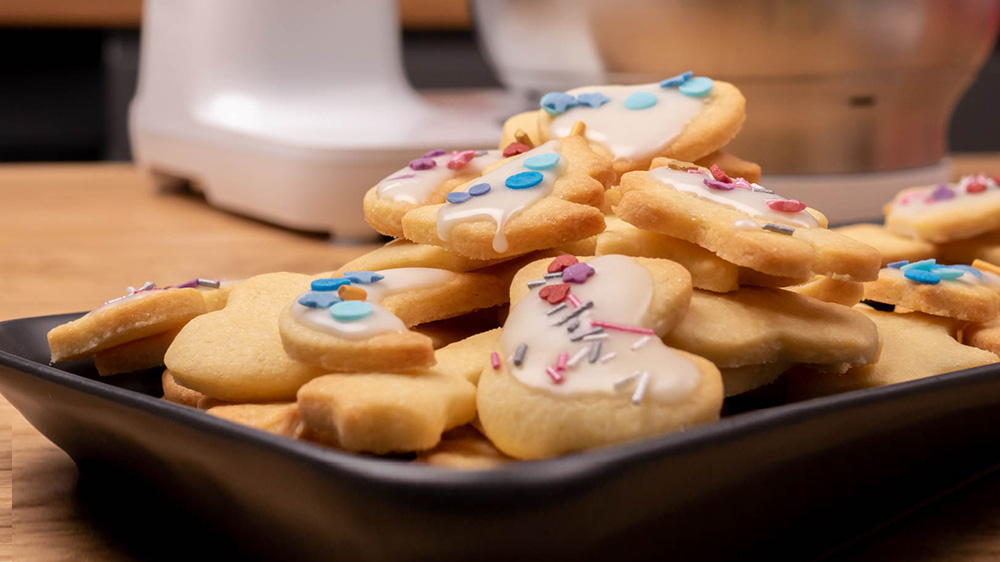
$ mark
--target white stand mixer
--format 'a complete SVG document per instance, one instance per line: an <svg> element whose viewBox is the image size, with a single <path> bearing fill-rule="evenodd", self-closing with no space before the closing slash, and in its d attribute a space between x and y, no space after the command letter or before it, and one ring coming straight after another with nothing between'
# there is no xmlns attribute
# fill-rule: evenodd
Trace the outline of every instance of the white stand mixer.
<svg viewBox="0 0 1000 562"><path fill-rule="evenodd" d="M493 148L501 135L495 100L481 95L445 97L445 103L433 104L412 90L403 76L396 0L299 0L281 3L270 0L146 0L144 7L139 85L130 109L130 136L136 163L162 180L177 178L190 181L218 207L296 229L330 232L341 238L375 236L360 213L363 194L380 179L429 149Z"/></svg>

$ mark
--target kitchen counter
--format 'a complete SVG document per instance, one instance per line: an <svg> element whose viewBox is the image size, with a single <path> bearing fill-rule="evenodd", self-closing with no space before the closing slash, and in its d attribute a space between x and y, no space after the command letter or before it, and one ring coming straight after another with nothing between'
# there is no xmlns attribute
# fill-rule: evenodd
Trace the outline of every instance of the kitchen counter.
<svg viewBox="0 0 1000 562"><path fill-rule="evenodd" d="M148 182L129 165L90 164L86 165L0 165L0 320L85 310L148 280L171 284L196 277L244 278L259 273L281 270L308 272L328 271L375 246L331 244L326 238L288 231L209 208L201 197L188 193L156 193ZM0 398L0 560L139 560L148 555L108 528L106 514L95 513L93 491L81 494L73 461L30 426L10 405ZM898 559L968 561L1000 558L1000 476L989 475L837 555L836 559L863 560ZM956 156L956 173L1000 172L1000 155ZM172 540L169 528L162 529L163 540ZM129 513L126 517L142 517L143 513Z"/></svg>

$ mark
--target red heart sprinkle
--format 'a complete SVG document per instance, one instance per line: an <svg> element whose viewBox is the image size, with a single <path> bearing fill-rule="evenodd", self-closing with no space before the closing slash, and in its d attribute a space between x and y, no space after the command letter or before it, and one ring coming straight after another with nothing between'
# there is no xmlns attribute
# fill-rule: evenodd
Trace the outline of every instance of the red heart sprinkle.
<svg viewBox="0 0 1000 562"><path fill-rule="evenodd" d="M565 254L557 257L550 263L547 269L547 273L554 273L562 271L566 268L579 262L578 260L574 255Z"/></svg>
<svg viewBox="0 0 1000 562"><path fill-rule="evenodd" d="M969 193L980 193L985 191L987 186L984 182L974 181L967 184L966 191Z"/></svg>
<svg viewBox="0 0 1000 562"><path fill-rule="evenodd" d="M726 183L732 183L733 181L718 165L712 164L710 168L711 173L715 180Z"/></svg>
<svg viewBox="0 0 1000 562"><path fill-rule="evenodd" d="M539 296L547 301L551 304L557 304L566 299L570 291L570 285L565 283L549 285L542 288L539 292Z"/></svg>
<svg viewBox="0 0 1000 562"><path fill-rule="evenodd" d="M503 157L509 157L513 156L529 151L530 147L522 143L518 142L511 142L503 151Z"/></svg>
<svg viewBox="0 0 1000 562"><path fill-rule="evenodd" d="M768 200L766 203L770 209L782 212L793 213L802 211L806 208L805 204L797 200Z"/></svg>

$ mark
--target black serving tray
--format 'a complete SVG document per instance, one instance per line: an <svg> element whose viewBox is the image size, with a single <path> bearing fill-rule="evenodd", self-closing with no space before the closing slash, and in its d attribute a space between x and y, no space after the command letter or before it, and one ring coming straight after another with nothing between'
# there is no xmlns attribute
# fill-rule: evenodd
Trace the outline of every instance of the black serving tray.
<svg viewBox="0 0 1000 562"><path fill-rule="evenodd" d="M49 366L45 332L80 315L68 314L0 322L0 391L36 428L75 459L84 480L99 478L101 485L141 495L149 513L176 508L185 522L207 531L231 554L282 560L551 560L610 559L705 560L769 556L783 560L815 557L862 534L945 489L1000 462L1000 365L976 368L897 385L742 413L673 435L542 461L514 463L491 471L454 471L400 461L351 455L249 429L161 399L157 372L98 379L90 361ZM163 529L164 541L178 533Z"/></svg>

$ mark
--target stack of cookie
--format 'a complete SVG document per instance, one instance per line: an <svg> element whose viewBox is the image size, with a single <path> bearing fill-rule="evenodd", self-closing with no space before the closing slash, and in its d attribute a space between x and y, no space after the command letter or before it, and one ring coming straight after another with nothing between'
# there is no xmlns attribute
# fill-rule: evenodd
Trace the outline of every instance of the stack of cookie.
<svg viewBox="0 0 1000 562"><path fill-rule="evenodd" d="M878 362L882 323L874 311L856 308L867 282L880 283L881 254L870 246L830 230L823 214L759 185L760 167L722 151L744 122L744 98L733 85L686 73L650 85L590 87L544 95L538 110L511 117L497 150L429 151L374 186L364 198L364 215L373 228L397 239L333 271L312 275L273 272L238 283L223 309L189 318L164 355L164 397L237 422L356 453L413 454L422 461L448 466L484 467L512 458L537 459L664 434L719 419L724 398L767 386L791 370L799 384L817 383L885 363L888 339ZM926 332L952 337L952 331L933 325ZM117 320L107 315L103 329L115 330Z"/></svg>

